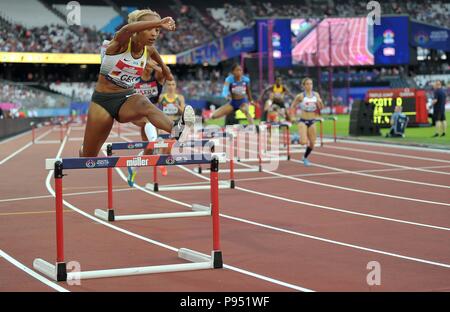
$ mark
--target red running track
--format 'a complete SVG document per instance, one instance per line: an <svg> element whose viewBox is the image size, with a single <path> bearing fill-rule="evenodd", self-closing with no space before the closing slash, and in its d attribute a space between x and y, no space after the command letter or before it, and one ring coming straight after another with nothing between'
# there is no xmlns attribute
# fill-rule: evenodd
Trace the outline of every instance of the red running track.
<svg viewBox="0 0 450 312"><path fill-rule="evenodd" d="M81 286L57 285L71 291L401 291L450 291L450 178L450 154L438 152L340 142L315 149L311 157L315 166L306 168L297 161L302 154L294 154L292 162L282 162L275 172L236 174L237 190L220 190L222 246L226 268L219 270L208 270L92 280L83 280ZM123 233L85 217L71 207L90 214L97 208L106 208L106 175L97 170L70 171L64 179L65 200L73 206L64 208L66 259L79 261L84 270L180 263L174 251L148 243L149 238L175 248L185 247L209 254L212 246L210 218L200 218L115 222L115 226L127 232ZM38 130L44 143L27 146L31 139L27 134L0 145L0 173L9 178L0 180L0 246L2 253L0 259L0 291L52 291L61 289L51 283L29 275L34 257L40 257L51 261L55 258L54 201L48 190L54 185L46 185L47 172L43 167L45 158L54 158L61 146L58 131ZM116 170L113 179L116 212L125 214L184 211L183 203L208 203L209 191L164 192L160 198L140 189L130 189ZM207 182L207 175L202 178L181 168L170 167L169 176L159 179L162 184ZM73 127L62 150L63 158L76 155L83 132L83 128ZM381 285L369 286L366 279L368 273L367 264L375 260L381 265ZM138 172L137 185L145 185L152 176L149 167ZM124 127L123 132L128 140L139 140L131 128ZM26 266L29 272L17 268L5 254ZM23 151L9 156L24 147ZM167 200L178 200L179 204Z"/></svg>

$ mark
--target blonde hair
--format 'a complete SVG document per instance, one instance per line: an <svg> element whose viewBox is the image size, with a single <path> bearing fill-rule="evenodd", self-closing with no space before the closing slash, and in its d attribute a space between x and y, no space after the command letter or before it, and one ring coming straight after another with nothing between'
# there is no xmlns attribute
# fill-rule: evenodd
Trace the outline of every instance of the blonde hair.
<svg viewBox="0 0 450 312"><path fill-rule="evenodd" d="M307 77L303 79L302 82L302 86L305 86L306 82L309 81L313 82L313 80L311 78Z"/></svg>
<svg viewBox="0 0 450 312"><path fill-rule="evenodd" d="M145 9L141 10L135 10L128 14L128 23L131 23L136 22L142 19L142 17L149 15L151 16L155 16L159 18L160 18L160 16L157 12L150 9Z"/></svg>

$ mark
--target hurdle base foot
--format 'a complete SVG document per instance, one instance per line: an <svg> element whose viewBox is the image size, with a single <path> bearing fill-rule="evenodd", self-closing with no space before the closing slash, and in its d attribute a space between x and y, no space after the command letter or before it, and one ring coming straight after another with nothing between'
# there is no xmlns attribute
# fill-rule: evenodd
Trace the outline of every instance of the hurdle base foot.
<svg viewBox="0 0 450 312"><path fill-rule="evenodd" d="M100 209L96 209L94 212L94 215L100 219L111 222L115 221L116 219L114 211L115 210L109 209L106 211Z"/></svg>
<svg viewBox="0 0 450 312"><path fill-rule="evenodd" d="M215 269L223 268L223 262L222 251L218 250L216 251L212 251L213 267Z"/></svg>
<svg viewBox="0 0 450 312"><path fill-rule="evenodd" d="M232 180L230 182L230 187L231 189L235 189L235 182L236 181Z"/></svg>
<svg viewBox="0 0 450 312"><path fill-rule="evenodd" d="M56 280L59 282L63 281L67 281L67 272L66 263L57 263L56 266Z"/></svg>

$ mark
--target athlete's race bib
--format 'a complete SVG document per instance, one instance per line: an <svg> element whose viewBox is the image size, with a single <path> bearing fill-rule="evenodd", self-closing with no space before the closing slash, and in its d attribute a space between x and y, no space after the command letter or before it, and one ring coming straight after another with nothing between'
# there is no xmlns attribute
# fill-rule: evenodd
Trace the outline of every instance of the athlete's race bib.
<svg viewBox="0 0 450 312"><path fill-rule="evenodd" d="M163 106L163 112L168 115L174 115L178 114L178 107L171 103L168 104Z"/></svg>
<svg viewBox="0 0 450 312"><path fill-rule="evenodd" d="M305 101L303 105L302 109L307 112L312 112L316 111L317 107L317 103L315 102L309 102Z"/></svg>

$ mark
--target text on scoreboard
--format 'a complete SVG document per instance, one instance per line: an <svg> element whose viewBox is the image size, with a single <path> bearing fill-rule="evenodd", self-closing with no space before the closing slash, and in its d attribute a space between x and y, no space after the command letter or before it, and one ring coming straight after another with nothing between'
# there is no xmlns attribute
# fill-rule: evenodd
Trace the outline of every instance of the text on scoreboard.
<svg viewBox="0 0 450 312"><path fill-rule="evenodd" d="M373 105L373 120L374 124L384 127L389 127L391 117L394 112L396 106L402 106L402 113L408 116L409 120L412 124L416 124L416 98L415 89L404 88L406 89L377 90L368 91L367 95L368 103Z"/></svg>

